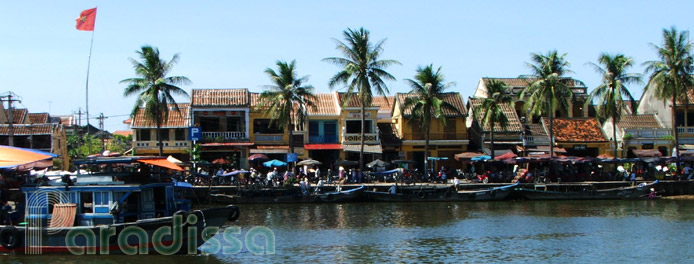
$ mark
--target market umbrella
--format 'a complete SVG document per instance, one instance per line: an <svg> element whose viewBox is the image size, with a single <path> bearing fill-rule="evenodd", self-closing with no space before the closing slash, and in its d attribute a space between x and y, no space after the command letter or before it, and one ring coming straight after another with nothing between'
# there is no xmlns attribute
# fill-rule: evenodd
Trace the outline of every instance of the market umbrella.
<svg viewBox="0 0 694 264"><path fill-rule="evenodd" d="M266 155L262 154L254 154L248 157L249 162L250 161L261 160L269 160L269 159Z"/></svg>
<svg viewBox="0 0 694 264"><path fill-rule="evenodd" d="M312 166L316 165L320 165L323 164L319 161L311 159L307 159L297 163L297 165L307 165Z"/></svg>
<svg viewBox="0 0 694 264"><path fill-rule="evenodd" d="M280 167L288 165L286 164L288 163L279 160L273 159L275 160L268 161L263 163L264 166L267 167Z"/></svg>
<svg viewBox="0 0 694 264"><path fill-rule="evenodd" d="M515 158L518 156L512 152L507 152L505 153L495 157L494 159L498 161L500 161Z"/></svg>
<svg viewBox="0 0 694 264"><path fill-rule="evenodd" d="M49 161L54 158L59 156L52 153L29 149L0 145L0 168L16 168L21 166L26 168L34 166L32 165L44 165L45 161Z"/></svg>
<svg viewBox="0 0 694 264"><path fill-rule="evenodd" d="M336 164L334 165L339 166L355 166L359 164L359 162L355 161L345 160L341 160L334 163Z"/></svg>
<svg viewBox="0 0 694 264"><path fill-rule="evenodd" d="M479 156L471 158L471 161L483 161L490 160L491 158L491 156L487 155L482 155L484 156Z"/></svg>
<svg viewBox="0 0 694 264"><path fill-rule="evenodd" d="M182 164L183 162L170 155L166 158L169 162L176 164Z"/></svg>
<svg viewBox="0 0 694 264"><path fill-rule="evenodd" d="M389 165L389 163L381 160L379 159L377 159L373 161L366 164L366 166L370 168L373 167L385 167Z"/></svg>
<svg viewBox="0 0 694 264"><path fill-rule="evenodd" d="M218 158L214 160L211 162L214 164L228 164L232 163L228 160L224 158Z"/></svg>

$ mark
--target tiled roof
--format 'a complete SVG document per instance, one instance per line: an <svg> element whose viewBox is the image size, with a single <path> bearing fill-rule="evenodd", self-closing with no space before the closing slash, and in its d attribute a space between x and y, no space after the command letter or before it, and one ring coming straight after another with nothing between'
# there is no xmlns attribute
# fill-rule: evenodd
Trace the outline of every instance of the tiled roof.
<svg viewBox="0 0 694 264"><path fill-rule="evenodd" d="M12 108L12 113L13 117L12 122L14 124L20 124L24 123L25 119L27 115L27 109L15 108L13 110ZM6 115L10 114L9 113L9 110L5 110ZM7 122L9 123L9 117Z"/></svg>
<svg viewBox="0 0 694 264"><path fill-rule="evenodd" d="M356 93L355 93L351 96L349 101L345 104L343 104L347 96L347 93L339 93L338 91L337 96L338 100L338 104L341 106L348 107L361 107L361 103ZM372 99L372 107L374 103L373 104L374 99L378 96L373 96Z"/></svg>
<svg viewBox="0 0 694 264"><path fill-rule="evenodd" d="M547 136L547 134L542 124L529 124L528 126L532 135L545 136Z"/></svg>
<svg viewBox="0 0 694 264"><path fill-rule="evenodd" d="M607 141L599 123L593 118L556 118L553 120L554 136L557 142L602 142ZM542 118L542 121L545 126L549 125L549 118Z"/></svg>
<svg viewBox="0 0 694 264"><path fill-rule="evenodd" d="M467 112L463 103L462 97L459 93L455 92L451 92L447 93L442 93L440 94L443 100L447 102L459 110L463 114ZM408 93L396 93L396 99L399 103L400 107L402 108L408 96ZM446 117L451 117L462 116L452 111L444 108L444 113ZM413 106L403 110L402 112L404 116L409 116L412 114L412 110Z"/></svg>
<svg viewBox="0 0 694 264"><path fill-rule="evenodd" d="M49 135L53 133L53 130L56 124L13 124L13 135L23 136L26 135ZM3 123L0 127L0 135L9 135L9 125Z"/></svg>
<svg viewBox="0 0 694 264"><path fill-rule="evenodd" d="M179 112L175 111L172 104L169 105L168 119L162 124L162 128L174 128L189 127L188 118L189 104L186 103L178 104ZM144 113L144 109L140 108L137 113L133 119L132 128L155 128L156 126L154 121L147 117Z"/></svg>
<svg viewBox="0 0 694 264"><path fill-rule="evenodd" d="M395 98L392 96L385 97L381 96L376 96L378 97L374 97L372 101L373 105L377 106L379 107L378 114L379 118L384 117L390 117L393 107Z"/></svg>
<svg viewBox="0 0 694 264"><path fill-rule="evenodd" d="M193 89L192 94L192 105L196 107L203 107L207 106L220 107L249 107L249 94L248 89L242 88L237 88L233 89Z"/></svg>
<svg viewBox="0 0 694 264"><path fill-rule="evenodd" d="M500 126L497 122L494 127L496 132L521 132L523 129L516 112L515 111L510 104L500 106L506 115L508 120L508 125L505 131ZM483 125L482 121L484 113L483 111L477 111L475 117L478 122L482 128L484 132L491 131L490 126L486 125ZM477 98L470 98L469 100L471 108L474 110L478 109L481 107L483 99Z"/></svg>
<svg viewBox="0 0 694 264"><path fill-rule="evenodd" d="M495 78L485 77L481 79L485 84L491 80L495 80L504 82L511 90L515 94L520 94L524 88L534 81L534 79L512 78ZM587 88L575 79L571 78L569 81L569 88L577 95L587 95Z"/></svg>
<svg viewBox="0 0 694 264"><path fill-rule="evenodd" d="M340 109L335 97L336 97L334 93L320 93L316 94L317 99L316 103L315 101L316 109L308 108L308 115L331 116L335 116L340 115Z"/></svg>
<svg viewBox="0 0 694 264"><path fill-rule="evenodd" d="M643 115L622 115L617 125L621 129L629 129L642 128L649 129L664 128L658 121L655 116L655 114L645 114Z"/></svg>
<svg viewBox="0 0 694 264"><path fill-rule="evenodd" d="M48 123L49 121L49 117L48 113L29 113L28 116L30 123L34 124L41 123Z"/></svg>
<svg viewBox="0 0 694 264"><path fill-rule="evenodd" d="M132 130L118 130L111 133L114 135L121 135L126 137L132 135L133 135L133 134Z"/></svg>

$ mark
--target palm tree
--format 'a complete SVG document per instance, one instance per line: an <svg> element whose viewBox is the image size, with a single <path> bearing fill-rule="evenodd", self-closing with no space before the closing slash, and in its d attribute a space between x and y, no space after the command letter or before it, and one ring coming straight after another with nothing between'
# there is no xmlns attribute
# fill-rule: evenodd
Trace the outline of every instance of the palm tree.
<svg viewBox="0 0 694 264"><path fill-rule="evenodd" d="M568 85L576 80L564 77L565 73L572 73L568 68L570 64L565 59L566 54L559 55L556 50L551 50L546 55L531 53L531 59L532 63L525 63L531 70L531 74L519 76L526 80L529 84L522 92L520 96L522 99L528 94L527 104L532 115L540 116L544 113L549 117L550 158L554 156L554 143L553 124L554 114L558 107L562 109L568 109L570 100L573 100L573 94Z"/></svg>
<svg viewBox="0 0 694 264"><path fill-rule="evenodd" d="M495 156L494 149L494 137L495 125L497 124L504 130L507 128L509 121L503 110L503 105L508 105L509 107L513 100L513 99L509 92L505 82L492 79L486 82L486 89L487 97L482 99L482 104L478 111L483 111L482 122L483 126L490 126L491 150L491 157L493 160Z"/></svg>
<svg viewBox="0 0 694 264"><path fill-rule="evenodd" d="M155 121L159 146L159 155L163 156L162 132L161 125L168 120L168 108L170 104L176 112L181 112L172 95L177 95L188 97L186 91L176 85L187 85L192 83L187 77L181 76L167 76L174 64L178 62L179 54L175 54L169 62L162 60L158 49L149 45L141 46L141 50L136 51L142 61L138 61L131 58L129 59L133 65L137 77L125 79L119 82L127 85L124 92L124 96L129 96L134 94L138 94L131 116L134 117L142 106L143 107L145 116Z"/></svg>
<svg viewBox="0 0 694 264"><path fill-rule="evenodd" d="M462 115L459 109L444 100L444 90L456 84L452 82L444 83L444 76L441 72L441 66L435 72L431 64L423 68L419 66L416 71L415 80L409 79L405 80L411 88L403 105L404 109L412 108L412 113L409 121L416 124L420 131L425 131L425 147L424 168L427 169L427 158L429 155L429 143L431 122L432 118L439 119L445 127L446 123L446 118L444 111L448 110L456 113Z"/></svg>
<svg viewBox="0 0 694 264"><path fill-rule="evenodd" d="M277 71L267 67L265 71L274 84L265 86L266 90L259 95L259 108L263 108L265 114L271 117L271 121L270 125L276 124L281 127L288 129L290 153L294 153L293 136L293 124L303 124L305 121L307 107L317 108L314 102L318 99L313 93L313 86L303 84L308 80L308 76L297 77L295 59L290 62L276 61ZM292 110L296 107L295 111Z"/></svg>
<svg viewBox="0 0 694 264"><path fill-rule="evenodd" d="M630 101L630 106L633 114L636 114L636 103L634 98L625 85L632 83L640 83L641 79L640 74L625 73L633 64L633 59L622 54L611 55L606 53L602 53L597 60L600 65L593 63L588 63L594 68L596 72L602 75L602 83L592 91L585 103L586 107L592 103L593 99L598 98L597 111L597 117L604 119L612 118L612 122L614 146L614 159L617 159L617 153L616 124L620 121L623 110L628 106L624 99L625 98Z"/></svg>
<svg viewBox="0 0 694 264"><path fill-rule="evenodd" d="M342 104L347 104L355 93L361 105L361 130L360 134L361 142L359 168L363 169L364 140L365 122L365 107L370 106L372 102L373 90L378 94L384 96L389 92L385 80L395 80L394 76L384 70L391 65L400 63L394 60L380 60L379 58L383 50L384 39L374 45L370 40L370 35L369 31L362 28L355 30L349 28L343 32L345 43L335 39L337 46L336 48L342 53L344 57L332 57L322 59L343 68L329 80L329 86L332 88L340 84L345 85L347 89L346 97Z"/></svg>
<svg viewBox="0 0 694 264"><path fill-rule="evenodd" d="M688 95L689 91L694 84L694 77L691 76L694 71L693 63L694 59L691 54L692 44L689 38L689 31L684 31L680 32L673 26L669 30L663 29L663 46L660 47L654 44L651 44L658 54L661 60L655 61L648 61L642 64L646 66L646 73L650 72L648 84L643 91L645 92L649 89L654 89L655 96L663 101L672 100L672 124L677 162L677 171L679 171L679 140L676 123L676 108L678 100L685 102L687 109L689 104Z"/></svg>

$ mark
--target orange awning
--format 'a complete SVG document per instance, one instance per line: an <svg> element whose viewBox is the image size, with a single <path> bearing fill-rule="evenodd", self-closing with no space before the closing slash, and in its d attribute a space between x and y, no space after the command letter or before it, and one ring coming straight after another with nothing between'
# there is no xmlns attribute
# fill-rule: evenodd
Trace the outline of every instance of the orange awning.
<svg viewBox="0 0 694 264"><path fill-rule="evenodd" d="M140 160L137 160L144 163L161 167L179 171L185 171L181 167L171 162L166 159L144 159Z"/></svg>
<svg viewBox="0 0 694 264"><path fill-rule="evenodd" d="M57 155L50 153L29 149L20 148L16 147L4 146L0 146L0 168L13 168L32 163L45 160L49 160L57 156Z"/></svg>

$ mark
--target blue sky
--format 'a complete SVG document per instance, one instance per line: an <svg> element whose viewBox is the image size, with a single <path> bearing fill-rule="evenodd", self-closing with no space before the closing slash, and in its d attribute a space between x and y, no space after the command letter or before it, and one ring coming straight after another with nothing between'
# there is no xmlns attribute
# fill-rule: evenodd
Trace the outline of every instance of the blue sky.
<svg viewBox="0 0 694 264"><path fill-rule="evenodd" d="M297 60L299 75L310 75L309 83L319 92L329 92L328 79L340 69L320 60L327 57L341 56L335 48L334 39L342 39L342 31L349 27L369 29L374 40L387 39L382 59L397 59L403 65L387 68L398 80L388 84L392 93L409 91L403 79L412 78L418 65L441 66L447 80L458 84L450 90L460 92L464 98L471 96L481 77L515 77L529 72L526 65L531 53L545 53L553 48L565 54L574 72L571 76L585 82L591 91L601 79L586 63L595 61L601 52L623 53L634 58L637 64L631 72L642 73L641 63L658 58L649 43L661 45L663 28L674 26L681 30L690 30L694 21L691 17L694 4L690 1L538 1L213 1L1 1L0 18L0 93L12 91L21 97L21 105L33 112L49 112L55 115L69 114L85 107L85 84L91 32L76 31L75 20L81 11L98 5L89 83L91 118L101 113L108 117L105 128L112 131L127 128L122 123L132 109L134 97L123 98L123 85L118 81L135 76L128 58L136 58L135 51L147 43L159 48L163 58L168 59L177 52L181 58L171 74L187 76L194 84L182 87L189 92L194 88L248 88L252 91L262 91L261 85L271 84L263 70L275 66L275 60ZM633 85L630 89L635 97L641 97L643 85Z"/></svg>

